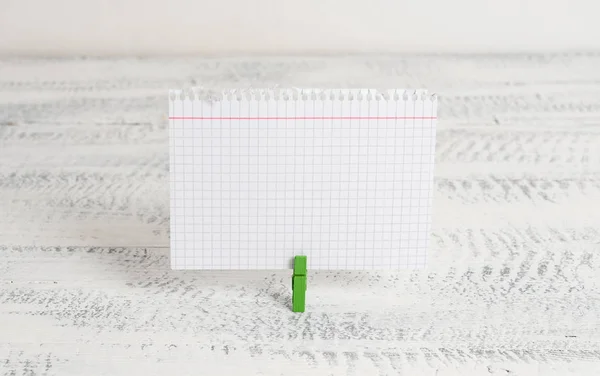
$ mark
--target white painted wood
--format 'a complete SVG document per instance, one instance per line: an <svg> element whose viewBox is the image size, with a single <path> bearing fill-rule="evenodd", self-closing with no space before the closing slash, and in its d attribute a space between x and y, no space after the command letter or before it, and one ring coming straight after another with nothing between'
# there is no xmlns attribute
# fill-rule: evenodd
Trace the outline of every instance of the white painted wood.
<svg viewBox="0 0 600 376"><path fill-rule="evenodd" d="M373 375L596 375L600 373L600 219L597 208L600 197L600 75L598 54L474 57L382 57L362 58L42 60L6 59L0 62L0 375L250 374ZM222 272L170 271L168 263L168 156L166 91L173 86L200 85L364 86L426 87L440 94L433 245L428 270L395 272L314 272L309 275L307 314L290 313L290 276L288 272Z"/></svg>

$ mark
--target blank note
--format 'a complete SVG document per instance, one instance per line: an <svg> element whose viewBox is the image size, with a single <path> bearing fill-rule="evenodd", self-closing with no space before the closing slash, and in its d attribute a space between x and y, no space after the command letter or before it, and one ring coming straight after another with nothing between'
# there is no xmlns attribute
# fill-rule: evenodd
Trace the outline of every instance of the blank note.
<svg viewBox="0 0 600 376"><path fill-rule="evenodd" d="M212 96L179 90L170 91L169 103L171 220L171 260L173 269L279 269L291 267L291 259L296 255L308 255L308 269L392 269L425 267L430 232L433 183L437 98L423 91L350 89L346 90L254 90L241 92L231 91Z"/></svg>

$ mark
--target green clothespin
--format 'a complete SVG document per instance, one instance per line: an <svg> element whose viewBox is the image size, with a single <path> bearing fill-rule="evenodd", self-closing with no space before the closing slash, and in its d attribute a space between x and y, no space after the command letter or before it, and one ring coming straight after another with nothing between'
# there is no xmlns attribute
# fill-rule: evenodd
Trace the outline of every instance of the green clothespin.
<svg viewBox="0 0 600 376"><path fill-rule="evenodd" d="M294 270L292 278L292 308L293 312L305 312L305 297L307 286L306 287L307 261L307 256L295 256L294 261Z"/></svg>

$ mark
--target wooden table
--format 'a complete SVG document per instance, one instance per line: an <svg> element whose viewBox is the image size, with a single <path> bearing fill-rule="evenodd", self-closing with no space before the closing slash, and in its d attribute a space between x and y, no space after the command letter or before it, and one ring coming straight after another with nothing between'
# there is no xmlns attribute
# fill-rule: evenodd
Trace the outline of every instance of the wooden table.
<svg viewBox="0 0 600 376"><path fill-rule="evenodd" d="M0 60L0 375L293 375L600 375L600 90L600 54L556 55L303 58ZM167 89L192 85L214 86L395 87L427 88L440 94L433 238L428 270L383 272L309 272L306 314L290 311L290 271L242 272L170 271L169 256Z"/></svg>

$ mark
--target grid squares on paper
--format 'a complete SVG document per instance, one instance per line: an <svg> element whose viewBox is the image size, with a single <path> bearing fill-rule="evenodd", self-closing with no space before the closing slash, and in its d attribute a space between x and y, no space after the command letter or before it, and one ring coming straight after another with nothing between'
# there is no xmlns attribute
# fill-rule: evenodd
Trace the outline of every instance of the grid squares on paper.
<svg viewBox="0 0 600 376"><path fill-rule="evenodd" d="M288 269L294 255L308 255L309 269L394 269L425 266L430 231L433 181L437 101L432 97L372 99L339 99L339 91L325 92L324 98L274 99L273 95L250 99L222 98L212 101L171 98L169 102L171 221L171 263L173 269ZM365 90L341 91L347 98L349 93L362 94Z"/></svg>

